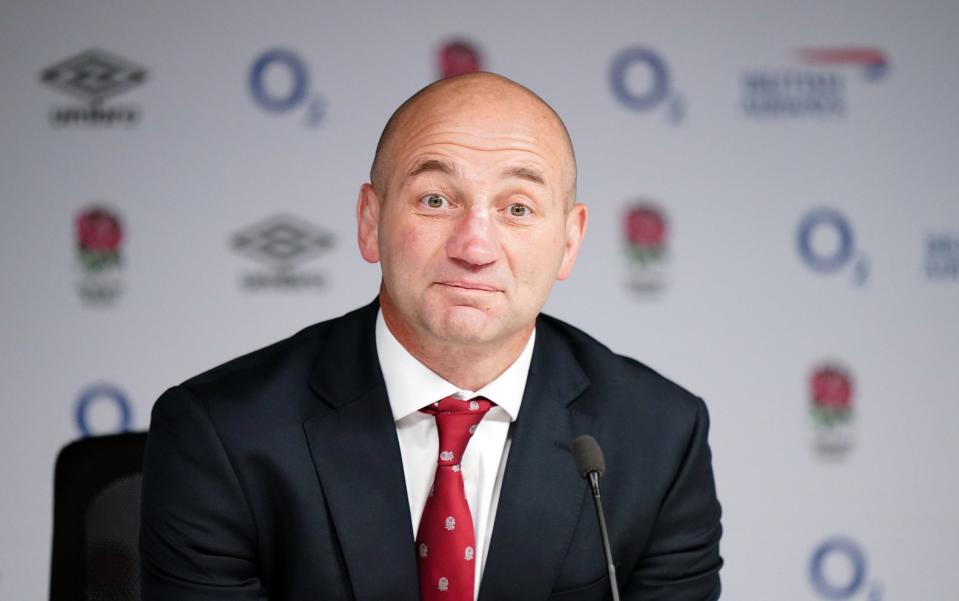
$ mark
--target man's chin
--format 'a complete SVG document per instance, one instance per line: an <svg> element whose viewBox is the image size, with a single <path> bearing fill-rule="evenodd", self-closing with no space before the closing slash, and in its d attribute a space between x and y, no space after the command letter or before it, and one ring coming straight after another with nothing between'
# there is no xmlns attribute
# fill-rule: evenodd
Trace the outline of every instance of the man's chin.
<svg viewBox="0 0 959 601"><path fill-rule="evenodd" d="M473 345L491 342L496 338L496 318L482 309L468 305L458 305L445 308L441 319L435 325L436 334L445 341L467 345Z"/></svg>

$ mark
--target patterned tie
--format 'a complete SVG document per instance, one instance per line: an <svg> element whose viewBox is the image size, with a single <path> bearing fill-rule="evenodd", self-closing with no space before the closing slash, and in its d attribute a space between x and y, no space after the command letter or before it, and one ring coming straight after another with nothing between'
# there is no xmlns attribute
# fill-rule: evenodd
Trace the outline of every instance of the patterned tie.
<svg viewBox="0 0 959 601"><path fill-rule="evenodd" d="M419 563L420 601L473 601L475 572L475 536L472 518L466 498L460 462L467 445L477 426L494 403L480 397L466 401L451 396L420 410L434 416L439 434L439 455L433 484L420 521L416 541Z"/></svg>

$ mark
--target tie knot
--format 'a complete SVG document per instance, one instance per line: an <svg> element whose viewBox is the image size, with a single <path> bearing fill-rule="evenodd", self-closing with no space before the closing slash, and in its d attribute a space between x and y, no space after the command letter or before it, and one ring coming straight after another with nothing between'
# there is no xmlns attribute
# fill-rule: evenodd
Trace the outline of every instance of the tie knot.
<svg viewBox="0 0 959 601"><path fill-rule="evenodd" d="M458 465L469 441L483 417L494 404L490 401L482 397L465 400L452 397L447 397L420 410L422 412L433 415L436 421L439 438L439 448L438 465Z"/></svg>
<svg viewBox="0 0 959 601"><path fill-rule="evenodd" d="M457 414L478 415L480 420L493 405L493 403L484 397L475 397L466 401L453 396L448 396L421 409L421 412L427 413L435 416L449 414Z"/></svg>

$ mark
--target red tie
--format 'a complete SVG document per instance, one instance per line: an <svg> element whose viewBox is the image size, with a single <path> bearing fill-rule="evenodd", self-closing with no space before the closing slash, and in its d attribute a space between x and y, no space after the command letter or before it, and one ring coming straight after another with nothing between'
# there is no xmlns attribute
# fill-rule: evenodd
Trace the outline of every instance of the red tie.
<svg viewBox="0 0 959 601"><path fill-rule="evenodd" d="M477 426L493 403L480 397L466 401L451 396L420 410L434 415L439 435L439 454L434 481L421 518L416 539L419 562L420 601L473 601L475 572L475 536L473 523L466 497L460 465L463 453Z"/></svg>

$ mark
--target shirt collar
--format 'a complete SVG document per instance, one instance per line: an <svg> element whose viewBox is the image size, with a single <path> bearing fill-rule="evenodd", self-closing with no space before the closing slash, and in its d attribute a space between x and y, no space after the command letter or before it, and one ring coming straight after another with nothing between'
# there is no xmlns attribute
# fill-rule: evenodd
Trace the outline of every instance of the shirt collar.
<svg viewBox="0 0 959 601"><path fill-rule="evenodd" d="M466 399L478 396L487 398L506 411L511 421L516 421L526 384L535 340L535 327L519 357L501 375L476 392L460 389L431 370L407 351L388 328L380 310L377 316L375 331L376 348L394 419L398 421L431 403L451 395Z"/></svg>

